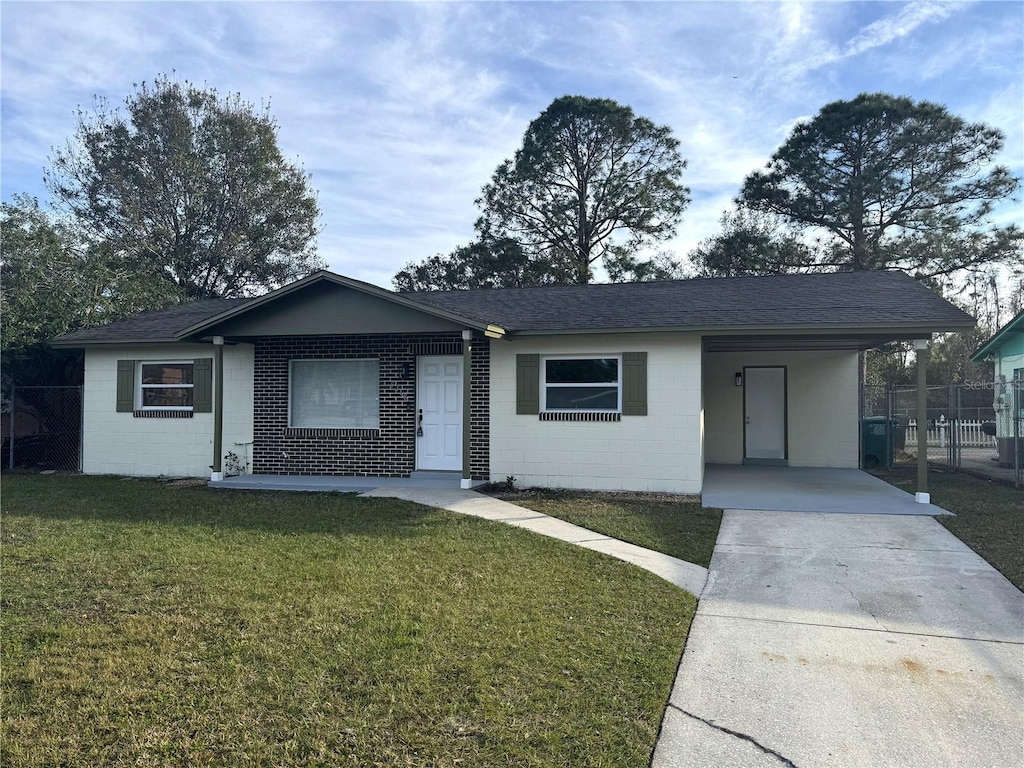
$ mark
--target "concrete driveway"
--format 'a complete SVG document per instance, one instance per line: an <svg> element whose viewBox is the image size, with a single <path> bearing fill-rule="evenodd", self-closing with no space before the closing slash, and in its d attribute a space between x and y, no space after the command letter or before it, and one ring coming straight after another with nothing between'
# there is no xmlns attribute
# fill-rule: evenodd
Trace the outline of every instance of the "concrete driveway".
<svg viewBox="0 0 1024 768"><path fill-rule="evenodd" d="M724 517L706 587L698 607L652 764L656 768L675 766L1024 766L1024 595L931 517L728 510Z"/></svg>

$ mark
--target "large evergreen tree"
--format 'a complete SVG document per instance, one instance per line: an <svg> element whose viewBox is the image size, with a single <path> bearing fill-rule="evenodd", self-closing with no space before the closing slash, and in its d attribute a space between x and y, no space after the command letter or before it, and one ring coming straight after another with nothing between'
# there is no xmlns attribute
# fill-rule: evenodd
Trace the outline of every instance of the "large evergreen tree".
<svg viewBox="0 0 1024 768"><path fill-rule="evenodd" d="M1008 199L1019 189L1019 180L995 161L1005 141L1001 131L981 123L969 123L937 104L877 93L828 104L811 120L798 125L763 170L751 174L745 181L738 201L747 208L779 216L798 229L821 235L821 247L811 252L810 266L845 270L900 269L920 277L939 278L1012 258L1021 246L1021 230L1015 226L998 226L990 219L995 204Z"/></svg>
<svg viewBox="0 0 1024 768"><path fill-rule="evenodd" d="M670 128L635 115L631 108L607 99L566 96L556 99L540 116L530 123L515 157L500 164L477 202L483 211L476 227L482 232L518 241L526 251L555 265L571 265L574 282L589 283L593 265L609 255L634 254L644 246L671 237L690 196L680 181L685 164Z"/></svg>
<svg viewBox="0 0 1024 768"><path fill-rule="evenodd" d="M557 99L528 126L520 150L498 167L477 201L482 213L476 224L479 239L447 256L436 256L420 264L408 264L395 278L396 286L440 285L433 277L444 275L444 288L555 283L589 283L596 265L602 265L612 280L656 279L678 275L678 267L665 253L648 259L645 248L671 237L689 199L689 191L680 182L685 163L669 128L635 115L631 108L607 99L566 96Z"/></svg>

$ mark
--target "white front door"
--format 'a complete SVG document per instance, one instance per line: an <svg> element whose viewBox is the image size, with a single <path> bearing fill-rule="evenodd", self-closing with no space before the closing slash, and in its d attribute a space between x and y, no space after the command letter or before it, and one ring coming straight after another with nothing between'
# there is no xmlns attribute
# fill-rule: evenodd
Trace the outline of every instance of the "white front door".
<svg viewBox="0 0 1024 768"><path fill-rule="evenodd" d="M417 470L462 470L463 383L462 378L463 360L461 356L423 356L418 358L417 369Z"/></svg>
<svg viewBox="0 0 1024 768"><path fill-rule="evenodd" d="M744 459L769 463L781 463L787 458L786 445L786 369L782 367L746 367L744 371L744 388L745 446Z"/></svg>

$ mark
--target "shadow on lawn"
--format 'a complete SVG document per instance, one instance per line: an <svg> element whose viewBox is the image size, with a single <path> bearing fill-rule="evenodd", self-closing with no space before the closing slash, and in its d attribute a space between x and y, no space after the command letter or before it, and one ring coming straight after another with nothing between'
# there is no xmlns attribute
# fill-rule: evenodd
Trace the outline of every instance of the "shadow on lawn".
<svg viewBox="0 0 1024 768"><path fill-rule="evenodd" d="M428 528L453 524L453 515L402 500L381 498L358 498L355 494L240 491L213 490L203 487L175 487L163 481L112 477L80 476L41 476L20 475L4 477L3 515L25 515L67 520L79 519L265 531L280 534L324 534L405 537L420 535Z"/></svg>

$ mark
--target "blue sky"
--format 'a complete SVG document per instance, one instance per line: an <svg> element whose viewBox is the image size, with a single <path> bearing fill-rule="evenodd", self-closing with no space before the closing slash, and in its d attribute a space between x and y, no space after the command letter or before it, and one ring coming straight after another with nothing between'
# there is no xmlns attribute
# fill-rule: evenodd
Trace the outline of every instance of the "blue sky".
<svg viewBox="0 0 1024 768"><path fill-rule="evenodd" d="M0 8L2 199L24 191L46 199L41 177L52 148L73 135L76 107L90 107L95 93L119 104L138 83L163 72L272 105L283 151L310 171L323 213L318 252L336 272L386 286L403 263L449 250L471 239L477 211L473 202L497 165L517 149L526 126L557 96L575 94L614 99L674 131L688 164L684 179L693 195L670 249L680 256L717 229L717 220L749 172L763 166L797 120L814 115L825 103L872 90L941 102L957 115L999 127L1008 136L1001 162L1024 174L1024 2L713 2L405 3L3 2ZM1024 220L1019 202L1000 209L1004 222Z"/></svg>

